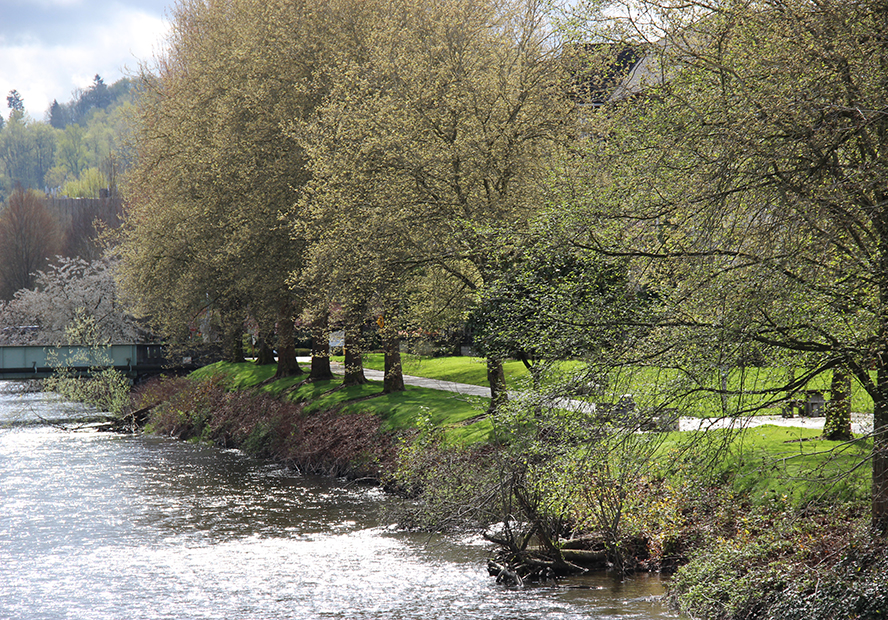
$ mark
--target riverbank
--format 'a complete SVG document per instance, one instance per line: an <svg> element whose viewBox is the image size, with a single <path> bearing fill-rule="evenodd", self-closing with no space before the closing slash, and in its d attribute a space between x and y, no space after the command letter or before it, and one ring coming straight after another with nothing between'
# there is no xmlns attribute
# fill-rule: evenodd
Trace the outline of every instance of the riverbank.
<svg viewBox="0 0 888 620"><path fill-rule="evenodd" d="M855 618L882 618L886 614L884 544L869 537L866 527L866 465L854 466L867 446L845 447L816 440L817 430L764 427L741 434L711 431L705 436L721 439L705 449L724 451L707 472L679 468L672 433L650 455L653 461L671 459L669 467L649 467L644 474L627 480L609 508L620 509L620 521L616 527L601 527L601 496L569 489L558 505L543 491L522 518L538 521L532 531L556 533L550 549L509 549L511 542L488 531L482 533L503 544L502 561L531 568L524 576L546 576L546 570L578 565L584 559L624 570L677 571L670 590L671 604L699 618L790 618L787 609L808 609L807 618ZM473 503L492 490L542 491L565 483L553 465L549 479L515 478L528 473L506 460L507 454L488 441L492 421L478 418L484 408L467 394L419 393L380 398L378 384L344 389L339 382L300 385L298 378L268 384L263 369L244 365L237 368L216 367L199 374L200 380L166 380L137 395L142 407L154 405L148 427L155 433L235 447L312 472L376 480L418 500L416 509L401 516L405 525L481 532L495 518ZM500 478L505 464L510 466L508 481Z"/></svg>
<svg viewBox="0 0 888 620"><path fill-rule="evenodd" d="M160 618L230 620L347 618L351 620L487 620L499 614L517 620L608 618L612 620L676 620L656 599L663 591L660 579L643 576L623 582L601 573L562 581L558 586L523 590L498 587L484 574L485 545L475 538L397 531L388 526L388 508L398 500L371 486L325 477L298 475L290 469L231 450L145 434L121 435L101 432L82 422L92 411L42 392L22 393L8 381L0 389L0 616L5 620L156 620Z"/></svg>

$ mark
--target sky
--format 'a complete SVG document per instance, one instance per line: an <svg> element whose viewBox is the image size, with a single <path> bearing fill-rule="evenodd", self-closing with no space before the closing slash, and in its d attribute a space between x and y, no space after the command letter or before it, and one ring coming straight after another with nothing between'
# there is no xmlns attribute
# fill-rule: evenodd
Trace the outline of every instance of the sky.
<svg viewBox="0 0 888 620"><path fill-rule="evenodd" d="M97 73L109 85L137 70L141 61L148 61L162 51L164 38L168 28L167 13L175 0L0 0L0 116L8 116L6 97L13 88L22 96L27 113L35 120L43 120L54 99L62 103L70 101L76 89L89 87Z"/></svg>

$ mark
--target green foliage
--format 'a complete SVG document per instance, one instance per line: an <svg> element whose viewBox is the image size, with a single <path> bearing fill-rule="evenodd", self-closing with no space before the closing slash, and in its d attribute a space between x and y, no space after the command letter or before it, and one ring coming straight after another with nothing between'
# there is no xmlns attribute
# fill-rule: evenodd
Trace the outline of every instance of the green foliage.
<svg viewBox="0 0 888 620"><path fill-rule="evenodd" d="M127 410L130 404L129 394L131 383L128 377L122 372L110 367L111 363L106 347L108 343L102 342L99 330L94 317L81 311L65 331L65 343L71 345L80 345L74 352L62 358L58 355L48 354L49 360L54 369L54 375L44 380L44 388L57 393L66 399L87 404L102 412L108 412L120 418ZM72 367L90 367L84 376L72 369Z"/></svg>
<svg viewBox="0 0 888 620"><path fill-rule="evenodd" d="M65 183L62 189L62 193L67 196L73 198L99 198L101 191L108 189L108 182L104 175L97 168L90 168L82 171L79 177L75 180L69 181Z"/></svg>
<svg viewBox="0 0 888 620"><path fill-rule="evenodd" d="M49 124L56 129L68 129L74 125L86 126L99 112L112 111L121 105L128 102L132 96L132 80L124 78L109 86L105 84L101 76L95 75L93 82L88 88L76 91L71 101L61 104L54 100L49 112Z"/></svg>
<svg viewBox="0 0 888 620"><path fill-rule="evenodd" d="M793 581L775 601L764 617L768 620L806 620L812 618L852 618L856 620L883 620L888 614L888 555L885 548L871 547L865 542L853 543L845 549L840 564L824 574L822 570Z"/></svg>
<svg viewBox="0 0 888 620"><path fill-rule="evenodd" d="M101 187L116 191L117 177L130 163L123 145L127 135L126 118L132 108L129 80L125 78L108 87L97 75L94 84L67 104L54 103L50 110L50 123L34 121L21 111L14 111L8 124L0 126L0 199L6 199L17 183L24 187L42 191L46 186L58 191L67 183L79 181L82 173L89 168L101 169L103 179ZM97 196L97 192L84 192L81 187L72 197Z"/></svg>
<svg viewBox="0 0 888 620"><path fill-rule="evenodd" d="M248 317L258 323L265 337L274 332L274 324L292 323L299 309L287 279L301 267L304 243L292 237L280 218L280 211L293 204L304 177L304 154L286 132L287 126L303 117L315 102L311 74L328 43L327 33L317 26L323 10L315 13L301 4L241 0L223 3L182 2L171 12L170 44L154 66L139 75L139 101L134 113L133 146L138 156L128 175L129 219L118 248L122 258L121 287L138 314L146 318L171 341L189 346L194 338L224 342L224 356L230 361L240 361L243 324Z"/></svg>
<svg viewBox="0 0 888 620"><path fill-rule="evenodd" d="M53 165L56 148L56 131L48 125L34 121L22 112L13 112L7 124L0 132L0 198L4 199L11 194L16 184L26 188L43 188L44 177Z"/></svg>
<svg viewBox="0 0 888 620"><path fill-rule="evenodd" d="M885 448L888 409L884 384L888 330L885 307L888 275L883 257L886 240L886 160L883 155L888 116L851 112L881 109L886 85L874 78L888 62L883 5L868 1L850 5L830 0L815 6L804 0L743 2L730 0L718 3L627 2L627 19L597 33L604 38L626 35L622 43L644 49L647 55L613 101L584 118L586 134L596 138L583 142L578 158L568 159L553 185L555 210L579 233L570 241L603 255L625 257L638 284L657 295L658 305L646 335L614 362L646 364L678 372L674 381L684 409L698 395L708 411L719 407L723 416L749 412L845 367L875 402L873 518L879 529L888 532L888 490ZM735 370L755 366L787 369L783 386L752 394L734 391L728 384ZM835 401L827 431L838 438L847 422L847 409Z"/></svg>
<svg viewBox="0 0 888 620"><path fill-rule="evenodd" d="M530 369L539 359L550 361L601 356L616 343L628 338L629 324L640 324L649 302L644 295L632 289L624 261L606 259L572 247L551 230L552 224L544 221L534 224L528 236L504 245L513 251L505 251L496 270L497 275L486 282L467 323L474 336L474 346L484 355L522 360Z"/></svg>
<svg viewBox="0 0 888 620"><path fill-rule="evenodd" d="M884 618L888 610L888 597L885 547L847 525L858 517L841 508L829 515L818 514L808 519L788 518L777 510L751 512L738 519L736 534L729 538L721 538L711 547L697 554L688 565L678 571L669 586L669 599L673 605L692 616L730 620L791 620L813 618L845 618L873 620Z"/></svg>

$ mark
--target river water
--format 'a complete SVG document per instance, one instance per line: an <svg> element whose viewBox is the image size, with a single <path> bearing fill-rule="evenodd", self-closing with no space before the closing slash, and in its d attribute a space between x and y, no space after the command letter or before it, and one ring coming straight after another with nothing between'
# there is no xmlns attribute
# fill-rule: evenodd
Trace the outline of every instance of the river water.
<svg viewBox="0 0 888 620"><path fill-rule="evenodd" d="M73 422L84 411L41 393L21 394L0 383L0 618L7 619L324 619L652 619L675 618L656 601L663 588L656 576L624 581L602 574L520 589L496 585L483 566L490 549L480 540L401 533L379 521L389 499L377 489L333 480L312 478L230 451L157 437L113 435L79 427Z"/></svg>

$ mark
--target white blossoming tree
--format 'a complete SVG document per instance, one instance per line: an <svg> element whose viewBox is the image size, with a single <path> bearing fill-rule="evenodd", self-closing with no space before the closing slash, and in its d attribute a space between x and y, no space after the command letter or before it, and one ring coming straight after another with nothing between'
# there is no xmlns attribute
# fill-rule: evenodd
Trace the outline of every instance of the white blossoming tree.
<svg viewBox="0 0 888 620"><path fill-rule="evenodd" d="M100 343L133 343L145 340L146 332L136 319L131 316L121 304L114 278L116 259L106 257L91 262L78 258L60 258L46 270L37 273L35 288L18 290L11 301L0 307L0 342L7 345L22 344L35 344L50 345L75 344L67 341L66 331L79 317L88 316L94 322Z"/></svg>

